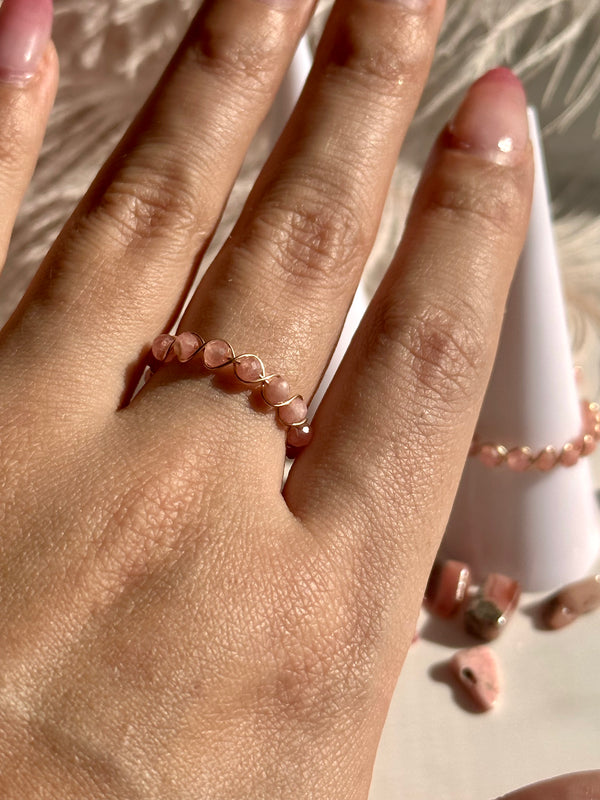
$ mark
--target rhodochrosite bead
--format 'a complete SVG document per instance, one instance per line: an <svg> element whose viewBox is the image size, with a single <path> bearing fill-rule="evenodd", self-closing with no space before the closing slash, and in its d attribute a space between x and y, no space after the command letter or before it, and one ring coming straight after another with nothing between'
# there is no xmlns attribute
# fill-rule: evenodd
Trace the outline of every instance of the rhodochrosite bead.
<svg viewBox="0 0 600 800"><path fill-rule="evenodd" d="M287 434L287 444L292 447L304 447L308 445L312 439L313 435L313 431L309 424L307 424L300 426L290 427Z"/></svg>
<svg viewBox="0 0 600 800"><path fill-rule="evenodd" d="M278 408L279 419L285 424L292 425L299 423L306 419L308 410L306 402L304 401L302 397L295 397L289 404Z"/></svg>
<svg viewBox="0 0 600 800"><path fill-rule="evenodd" d="M284 378L280 376L274 376L263 383L263 396L268 403L275 405L285 402L290 397L290 389L289 382Z"/></svg>
<svg viewBox="0 0 600 800"><path fill-rule="evenodd" d="M490 710L497 701L500 691L499 669L493 652L484 645L459 651L452 658L450 664L452 670L462 685L466 690L476 705L483 710Z"/></svg>
<svg viewBox="0 0 600 800"><path fill-rule="evenodd" d="M467 563L453 560L448 560L444 562L436 562L431 572L425 593L425 603L432 612L443 617L450 617L459 609L464 600L471 581L471 573Z"/></svg>
<svg viewBox="0 0 600 800"><path fill-rule="evenodd" d="M203 351L204 355L204 362L207 368L212 369L222 366L232 357L232 352L230 346L225 340L217 340L208 341Z"/></svg>
<svg viewBox="0 0 600 800"><path fill-rule="evenodd" d="M152 345L152 353L155 359L162 362L165 358L176 338L168 334L162 334L155 338Z"/></svg>
<svg viewBox="0 0 600 800"><path fill-rule="evenodd" d="M498 637L506 625L517 606L521 592L520 586L518 582L507 576L497 573L492 573L487 577L475 596L469 603L465 612L465 627L468 632L486 641L490 641Z"/></svg>
<svg viewBox="0 0 600 800"><path fill-rule="evenodd" d="M542 615L544 622L548 628L555 629L562 628L574 621L579 616L600 608L600 573L593 576L565 586L552 596L545 602Z"/></svg>
<svg viewBox="0 0 600 800"><path fill-rule="evenodd" d="M192 358L201 346L201 342L198 336L191 332L184 332L176 336L173 348L174 352L177 358L180 362L186 362Z"/></svg>
<svg viewBox="0 0 600 800"><path fill-rule="evenodd" d="M238 378L245 382L254 382L260 379L260 378L263 373L263 368L259 359L254 356L243 356L236 360L234 367L235 373Z"/></svg>

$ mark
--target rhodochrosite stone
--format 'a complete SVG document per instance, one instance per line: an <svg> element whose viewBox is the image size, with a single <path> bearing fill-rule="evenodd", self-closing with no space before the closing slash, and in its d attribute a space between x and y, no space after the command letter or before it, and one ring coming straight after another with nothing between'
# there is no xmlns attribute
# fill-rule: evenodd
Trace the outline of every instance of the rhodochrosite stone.
<svg viewBox="0 0 600 800"><path fill-rule="evenodd" d="M546 625L552 629L561 628L571 623L579 616L600 608L600 573L593 576L566 586L553 595L546 601L543 611L543 618Z"/></svg>
<svg viewBox="0 0 600 800"><path fill-rule="evenodd" d="M206 343L204 350L204 361L207 368L212 369L222 366L232 357L231 348L227 342L223 340L212 340Z"/></svg>
<svg viewBox="0 0 600 800"><path fill-rule="evenodd" d="M461 650L454 655L450 663L452 670L477 706L483 710L490 710L497 701L500 692L499 669L494 654L488 647L482 645L477 647Z"/></svg>

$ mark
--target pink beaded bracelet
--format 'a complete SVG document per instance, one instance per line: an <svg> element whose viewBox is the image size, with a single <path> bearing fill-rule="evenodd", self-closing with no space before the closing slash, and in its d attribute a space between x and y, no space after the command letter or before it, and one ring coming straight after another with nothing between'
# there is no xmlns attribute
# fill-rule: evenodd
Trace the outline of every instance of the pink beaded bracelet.
<svg viewBox="0 0 600 800"><path fill-rule="evenodd" d="M512 471L521 472L532 469L547 471L559 465L567 467L574 466L580 458L591 454L595 450L600 437L600 404L583 399L581 403L582 419L582 432L578 437L566 443L559 449L549 445L537 452L526 446L509 448L501 444L479 441L477 435L473 439L468 455L478 457L483 464L489 467L497 467L505 463Z"/></svg>
<svg viewBox="0 0 600 800"><path fill-rule="evenodd" d="M157 362L167 363L176 359L183 364L202 353L203 366L212 371L232 364L236 378L241 382L253 386L260 386L263 399L270 407L276 408L279 421L288 427L286 439L290 455L294 455L294 449L304 447L310 443L313 434L312 429L307 420L307 404L300 395L291 395L288 381L279 374L266 374L265 366L259 357L251 353L236 355L231 345L226 341L221 339L205 340L194 332L183 332L175 336L165 334L159 335L153 342L151 352Z"/></svg>

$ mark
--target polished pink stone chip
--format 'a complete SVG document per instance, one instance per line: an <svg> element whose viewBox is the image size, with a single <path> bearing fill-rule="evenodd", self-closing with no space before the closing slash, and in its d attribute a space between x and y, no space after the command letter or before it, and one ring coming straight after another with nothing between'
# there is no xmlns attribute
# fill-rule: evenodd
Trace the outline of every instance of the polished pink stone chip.
<svg viewBox="0 0 600 800"><path fill-rule="evenodd" d="M241 380L247 382L253 382L258 381L263 373L263 367L259 359L254 356L243 356L236 360L234 367L236 376Z"/></svg>
<svg viewBox="0 0 600 800"><path fill-rule="evenodd" d="M304 447L309 444L313 437L313 431L309 424L304 424L306 425L290 427L287 434L287 444L292 447Z"/></svg>
<svg viewBox="0 0 600 800"><path fill-rule="evenodd" d="M263 395L266 401L272 405L276 405L286 401L290 395L290 389L289 382L284 378L277 375L264 382L263 387Z"/></svg>
<svg viewBox="0 0 600 800"><path fill-rule="evenodd" d="M548 446L540 453L535 462L535 466L541 471L548 471L555 466L558 456L556 449L552 446Z"/></svg>
<svg viewBox="0 0 600 800"><path fill-rule="evenodd" d="M152 353L155 359L162 362L171 348L170 355L172 352L171 346L176 338L168 334L162 334L155 338L152 345Z"/></svg>
<svg viewBox="0 0 600 800"><path fill-rule="evenodd" d="M462 685L466 690L476 705L483 710L489 710L495 705L500 693L499 668L493 652L485 645L475 647L462 650L456 653L452 658L450 662L452 670Z"/></svg>
<svg viewBox="0 0 600 800"><path fill-rule="evenodd" d="M566 586L550 597L544 604L542 616L546 626L552 629L558 629L566 626L582 615L600 608L600 574L598 574Z"/></svg>
<svg viewBox="0 0 600 800"><path fill-rule="evenodd" d="M484 465L490 467L498 466L504 459L505 452L502 447L490 444L485 444L480 447L479 458Z"/></svg>
<svg viewBox="0 0 600 800"><path fill-rule="evenodd" d="M425 593L425 603L432 613L442 617L450 617L459 609L464 600L471 581L471 572L469 567L466 563L454 560L448 560L444 562L436 562L431 572Z"/></svg>
<svg viewBox="0 0 600 800"><path fill-rule="evenodd" d="M183 332L176 337L173 347L176 356L179 361L183 363L191 359L199 349L201 345L201 341L197 335L191 332Z"/></svg>
<svg viewBox="0 0 600 800"><path fill-rule="evenodd" d="M306 404L302 397L299 396L294 399L288 405L279 407L278 412L280 420L285 424L290 425L301 422L306 418L308 409Z"/></svg>
<svg viewBox="0 0 600 800"><path fill-rule="evenodd" d="M506 458L507 465L512 471L519 472L527 471L531 464L531 452L529 448L523 447L521 448L515 448L509 451Z"/></svg>
<svg viewBox="0 0 600 800"><path fill-rule="evenodd" d="M217 339L215 340L211 340L206 344L203 352L204 354L204 362L207 368L212 369L222 366L233 356L229 345L226 341Z"/></svg>

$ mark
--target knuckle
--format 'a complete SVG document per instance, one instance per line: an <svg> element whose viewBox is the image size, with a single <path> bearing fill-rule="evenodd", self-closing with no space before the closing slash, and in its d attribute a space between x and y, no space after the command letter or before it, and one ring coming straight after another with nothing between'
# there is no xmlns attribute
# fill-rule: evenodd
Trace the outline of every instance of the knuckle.
<svg viewBox="0 0 600 800"><path fill-rule="evenodd" d="M467 230L475 229L482 240L486 237L492 241L502 238L513 237L516 230L520 230L523 217L525 213L525 196L521 173L494 165L465 169L464 161L461 165L445 164L430 182L428 200L430 208L438 220L445 220L454 227L458 221Z"/></svg>
<svg viewBox="0 0 600 800"><path fill-rule="evenodd" d="M376 327L376 344L370 347L375 356L385 360L389 364L390 356L396 362L401 361L408 369L414 389L428 404L446 410L459 411L470 405L478 385L478 378L482 374L488 349L485 337L485 329L479 314L464 301L447 298L445 303L440 302L423 308L415 313L408 313L397 304L391 301L384 303L379 311Z"/></svg>
<svg viewBox="0 0 600 800"><path fill-rule="evenodd" d="M355 269L360 268L370 248L374 232L367 212L361 213L364 204L359 199L339 198L340 191L326 188L317 189L313 190L292 206L289 201L292 192L286 192L283 186L281 194L287 200L273 199L256 215L247 239L241 246L244 250L254 252L267 250L270 261L275 263L285 283L305 288L308 281L317 288L335 292L342 291L347 287L349 274ZM337 202L331 199L337 193Z"/></svg>
<svg viewBox="0 0 600 800"><path fill-rule="evenodd" d="M352 73L353 83L367 89L371 93L375 92L385 95L406 95L406 85L411 86L417 78L422 79L431 56L432 38L423 34L423 21L420 17L409 18L403 17L383 25L367 25L361 14L350 14L340 20L329 69L342 74L345 84L348 79L347 72Z"/></svg>
<svg viewBox="0 0 600 800"><path fill-rule="evenodd" d="M185 178L176 175L170 170L139 173L132 167L123 170L112 182L100 199L82 222L81 226L90 225L93 229L98 221L104 233L125 250L137 250L151 240L164 237L183 240L199 227L199 219L203 219L207 229L212 223L198 212L203 201L191 194Z"/></svg>
<svg viewBox="0 0 600 800"><path fill-rule="evenodd" d="M258 36L253 25L248 31L241 26L231 25L231 19L225 20L209 13L200 32L188 51L188 57L194 65L199 66L217 76L227 85L243 86L245 91L263 91L267 89L281 57L281 39L276 28L263 26Z"/></svg>

